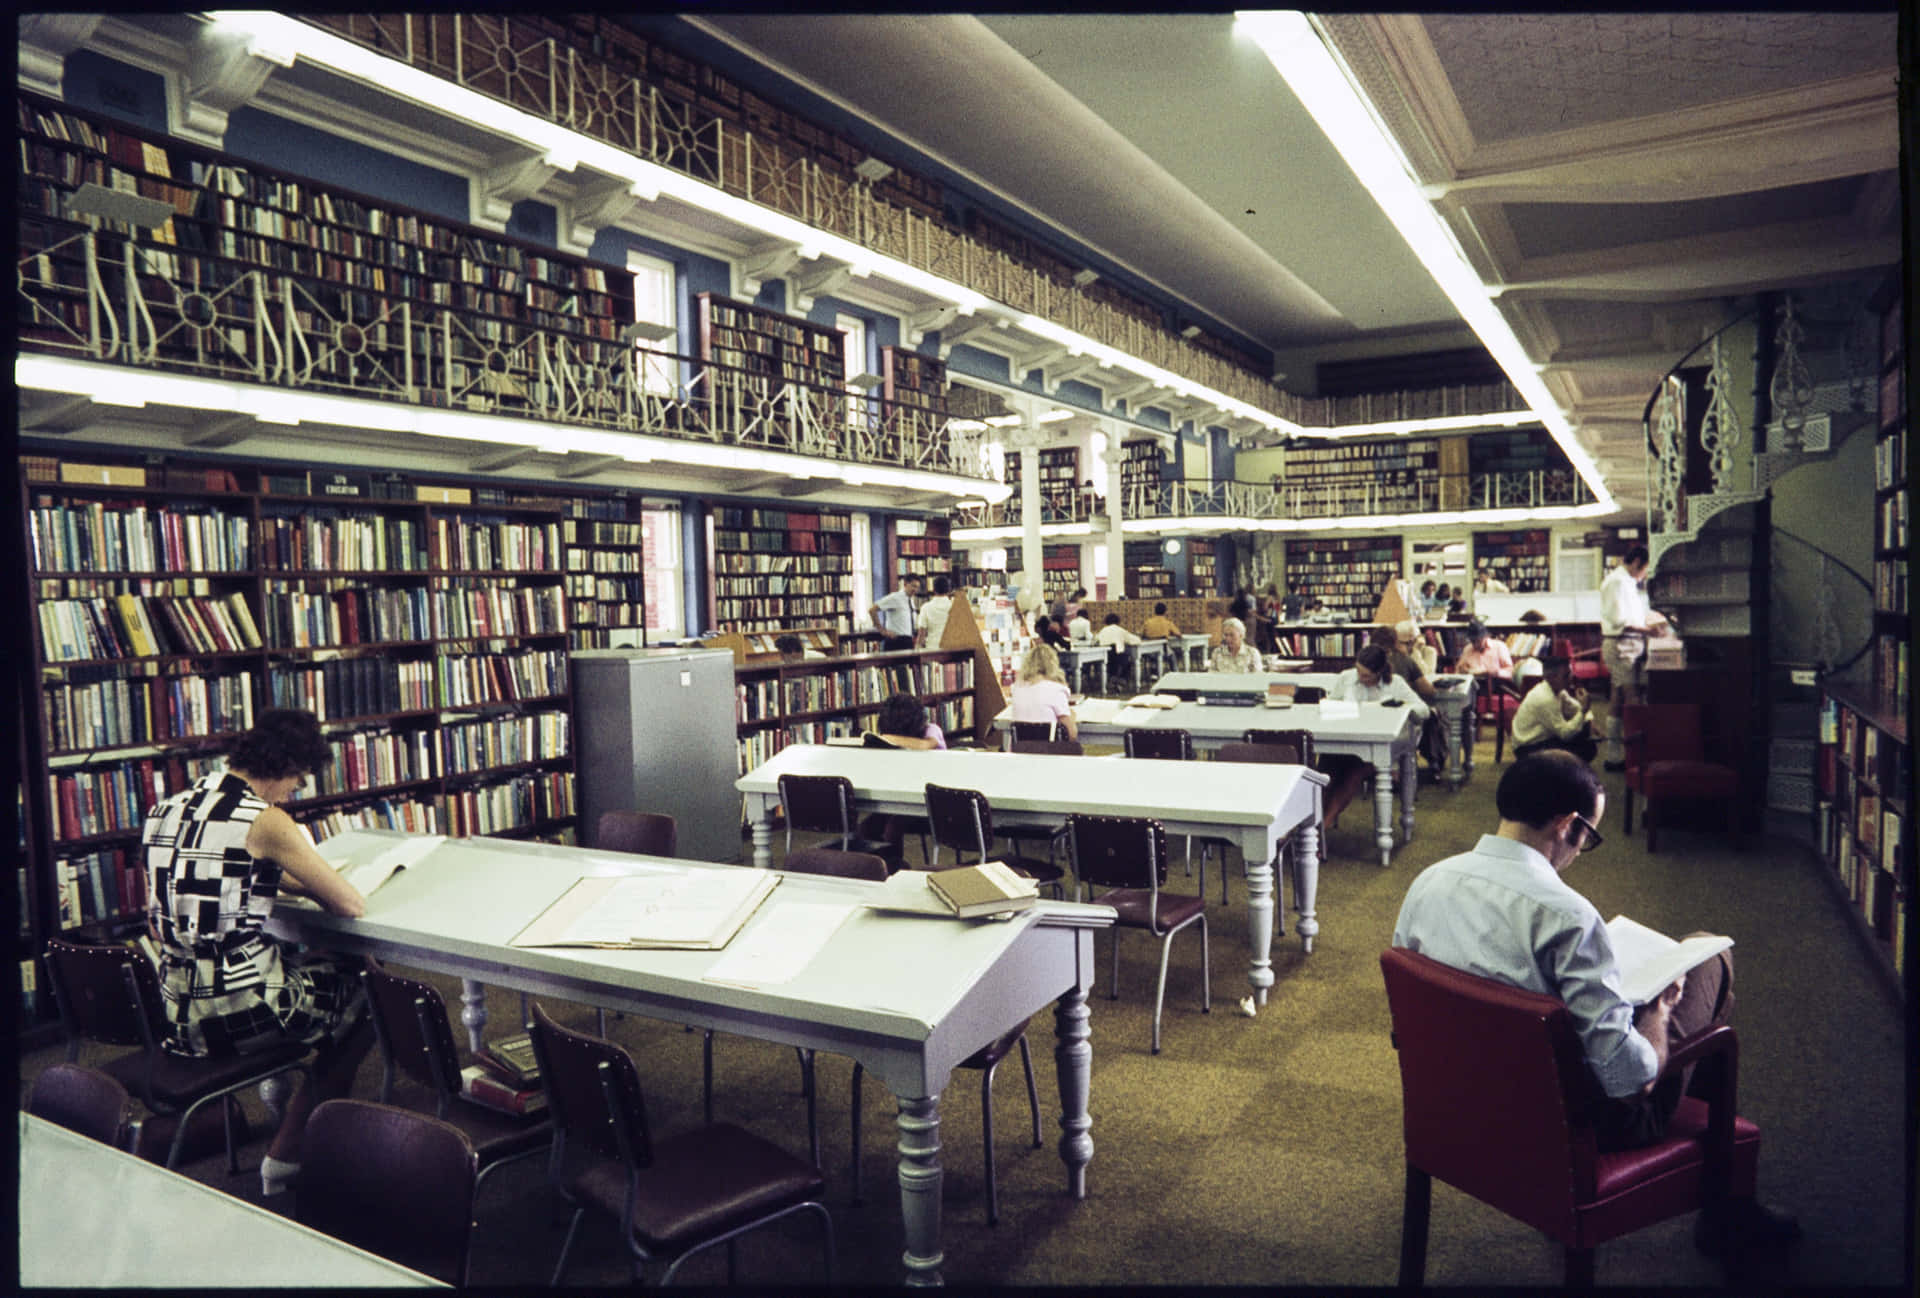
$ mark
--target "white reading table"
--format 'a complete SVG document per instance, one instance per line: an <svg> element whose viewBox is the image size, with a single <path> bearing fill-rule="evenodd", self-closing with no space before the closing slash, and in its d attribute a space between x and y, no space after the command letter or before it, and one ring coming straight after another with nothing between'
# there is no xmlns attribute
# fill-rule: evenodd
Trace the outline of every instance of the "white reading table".
<svg viewBox="0 0 1920 1298"><path fill-rule="evenodd" d="M1472 675L1438 674L1429 677L1437 695L1432 705L1445 728L1448 747L1448 764L1443 777L1449 788L1458 789L1472 769L1475 738L1473 707L1478 684ZM1245 673L1174 672L1164 675L1153 685L1154 692L1195 691L1204 694L1253 694L1263 698L1270 682L1330 690L1338 679L1338 673L1325 672L1289 671ZM1294 726L1275 724L1269 728L1299 728ZM1252 728L1268 728L1249 723Z"/></svg>
<svg viewBox="0 0 1920 1298"><path fill-rule="evenodd" d="M1317 750L1360 756L1376 771L1374 804L1375 836L1383 867L1389 864L1395 843L1392 811L1396 772L1402 808L1401 825L1403 839L1410 840L1413 832L1418 728L1411 710L1366 703L1357 705L1357 717L1324 718L1317 703L1281 709L1182 702L1170 709L1130 708L1120 699L1084 699L1074 707L1080 739L1119 744L1128 729L1185 729L1191 735L1196 752L1213 752L1228 743L1241 741L1247 729L1307 729L1313 734ZM1199 781L1218 780L1220 767L1210 763L1200 767ZM1003 711L993 723L1000 728L1010 724L1009 714ZM1219 834L1217 830L1182 829L1183 833Z"/></svg>
<svg viewBox="0 0 1920 1298"><path fill-rule="evenodd" d="M1168 641L1178 643L1177 659L1183 667L1191 666L1194 653L1200 653L1204 665L1211 642L1211 636L1205 632L1182 632Z"/></svg>
<svg viewBox="0 0 1920 1298"><path fill-rule="evenodd" d="M373 1289L407 1286L445 1286L439 1281L106 1144L23 1112L19 1114L18 1231L20 1282L23 1287L126 1289L152 1287L262 1290L286 1286Z"/></svg>
<svg viewBox="0 0 1920 1298"><path fill-rule="evenodd" d="M1169 834L1192 834L1228 839L1243 853L1248 892L1250 958L1249 981L1261 1005L1274 981L1270 957L1276 905L1272 862L1282 841L1298 831L1297 847L1291 856L1297 931L1309 953L1319 927L1315 913L1321 812L1326 781L1322 774L1304 766L1159 762L1122 764L1103 758L968 751L892 751L792 744L736 782L748 801L756 864L772 864L772 815L779 805L778 777L783 774L844 776L850 780L860 809L899 815L925 815L925 784L978 790L989 800L995 825L1055 824L1072 813L1148 817L1161 821Z"/></svg>
<svg viewBox="0 0 1920 1298"><path fill-rule="evenodd" d="M1084 667L1098 667L1102 693L1107 687L1108 646L1095 643L1073 645L1056 651L1064 670L1071 673L1074 693L1084 693L1082 671Z"/></svg>
<svg viewBox="0 0 1920 1298"><path fill-rule="evenodd" d="M463 1020L477 1049L485 1022L482 983L851 1057L899 1099L899 1178L908 1283L940 1283L942 1170L939 1158L939 1099L952 1068L993 1039L1054 1002L1062 1137L1070 1194L1082 1199L1093 1146L1088 1111L1091 1054L1087 998L1093 975L1093 931L1111 926L1114 911L1104 906L1044 902L1003 922L973 923L876 913L858 905L878 884L806 875L787 875L724 950L520 948L507 943L584 876L623 876L667 869L743 869L528 842L477 838L446 840L379 887L359 920L296 905L279 905L267 926L277 936L459 977L465 982ZM350 830L398 843L405 834Z"/></svg>

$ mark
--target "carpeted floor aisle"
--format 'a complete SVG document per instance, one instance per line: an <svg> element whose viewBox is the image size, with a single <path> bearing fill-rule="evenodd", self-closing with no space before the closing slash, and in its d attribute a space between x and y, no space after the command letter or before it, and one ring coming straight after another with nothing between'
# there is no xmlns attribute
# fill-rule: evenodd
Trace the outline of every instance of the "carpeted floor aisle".
<svg viewBox="0 0 1920 1298"><path fill-rule="evenodd" d="M1244 887L1236 877L1227 907L1211 906L1213 1014L1199 1013L1199 942L1176 938L1160 1057L1147 1053L1156 943L1139 933L1123 934L1118 1002L1101 982L1092 999L1094 1157L1085 1202L1067 1200L1058 1156L1051 1015L1031 1026L1045 1147L1033 1150L1017 1053L1002 1065L995 1087L1001 1224L984 1224L978 1074L958 1073L942 1104L946 1279L956 1285L1139 1285L1386 1286L1396 1279L1402 1177L1398 1078L1377 963L1407 883L1418 869L1494 828L1492 743L1480 744L1478 770L1459 792L1423 782L1415 837L1385 870L1372 863L1370 809L1357 802L1331 832L1318 897L1321 932L1309 957L1289 931L1275 942L1276 988L1256 1019L1236 1011L1245 983ZM1735 935L1743 1113L1763 1127L1762 1194L1799 1215L1807 1235L1774 1278L1781 1287L1906 1289L1907 1015L1866 956L1804 846L1752 832L1736 846L1716 831L1664 831L1658 857L1624 832L1614 775L1602 846L1568 874L1607 916L1622 911L1669 933L1705 928ZM865 1087L864 1204L848 1202L849 1061L823 1056L819 1064L822 1153L838 1235L838 1281L890 1286L901 1276L890 1097L877 1085ZM1428 1281L1437 1285L1550 1287L1560 1282L1559 1250L1534 1233L1443 1186L1435 1189ZM546 1283L566 1220L536 1158L492 1177L477 1208L475 1284L520 1287ZM723 1036L715 1047L719 1115L800 1150L806 1146L798 1068L791 1049ZM623 1017L612 1032L640 1058L655 1128L675 1131L700 1119L700 1037L677 1026ZM1602 1247L1596 1272L1601 1286L1718 1285L1722 1272L1692 1249L1689 1218ZM821 1278L814 1235L798 1223L741 1243L743 1284L808 1284ZM584 1229L566 1279L573 1284L623 1284L628 1265L611 1228ZM257 1174L228 1179L215 1153L186 1170L241 1197L258 1198ZM488 999L496 1033L514 1021L518 997L496 992ZM719 1254L682 1272L688 1284L724 1280ZM22 1057L22 1084L62 1054L54 1046ZM370 1097L378 1086L378 1061L368 1062L356 1093ZM1173 887L1192 889L1176 864Z"/></svg>

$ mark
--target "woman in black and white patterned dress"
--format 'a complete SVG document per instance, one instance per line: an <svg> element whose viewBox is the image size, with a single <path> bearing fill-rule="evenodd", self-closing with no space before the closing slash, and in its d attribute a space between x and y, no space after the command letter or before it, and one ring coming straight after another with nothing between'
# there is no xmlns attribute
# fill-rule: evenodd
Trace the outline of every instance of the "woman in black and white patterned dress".
<svg viewBox="0 0 1920 1298"><path fill-rule="evenodd" d="M159 978L171 1052L196 1057L229 1057L295 1040L316 1046L313 1087L302 1084L291 1099L262 1166L264 1193L275 1193L297 1174L300 1143L308 1114L319 1101L346 1094L371 1042L357 960L311 952L269 936L261 927L280 893L306 895L334 914L360 916L365 898L319 855L306 831L280 805L331 757L317 720L311 712L276 708L231 744L226 765L152 807L143 826L142 847L148 887L148 929L159 950Z"/></svg>

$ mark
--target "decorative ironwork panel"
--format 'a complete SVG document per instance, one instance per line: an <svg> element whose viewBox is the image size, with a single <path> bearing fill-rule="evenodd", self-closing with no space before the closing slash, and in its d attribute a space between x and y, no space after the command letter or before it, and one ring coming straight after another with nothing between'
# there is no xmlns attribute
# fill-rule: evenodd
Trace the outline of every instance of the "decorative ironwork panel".
<svg viewBox="0 0 1920 1298"><path fill-rule="evenodd" d="M470 14L456 16L459 37L456 49L461 84L552 120L560 118L555 42L505 18Z"/></svg>
<svg viewBox="0 0 1920 1298"><path fill-rule="evenodd" d="M1706 378L1708 405L1702 421L1699 440L1709 457L1713 493L1733 491L1732 473L1735 459L1734 453L1743 440L1743 430L1729 391L1733 384L1720 335L1716 335L1711 347L1712 363Z"/></svg>

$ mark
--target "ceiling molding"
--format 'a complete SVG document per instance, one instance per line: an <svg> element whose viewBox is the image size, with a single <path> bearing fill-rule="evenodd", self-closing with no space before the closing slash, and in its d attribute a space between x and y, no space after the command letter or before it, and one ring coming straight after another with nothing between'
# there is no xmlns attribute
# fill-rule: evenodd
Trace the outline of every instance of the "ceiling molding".
<svg viewBox="0 0 1920 1298"><path fill-rule="evenodd" d="M1503 296L1570 297L1657 302L1742 294L1861 273L1900 262L1901 246L1898 235L1861 235L1848 218L1783 223L1744 230L1525 260L1516 265L1502 288Z"/></svg>
<svg viewBox="0 0 1920 1298"><path fill-rule="evenodd" d="M1416 178L1427 184L1453 178L1474 149L1473 136L1420 16L1409 14L1319 14L1314 19L1402 149Z"/></svg>

